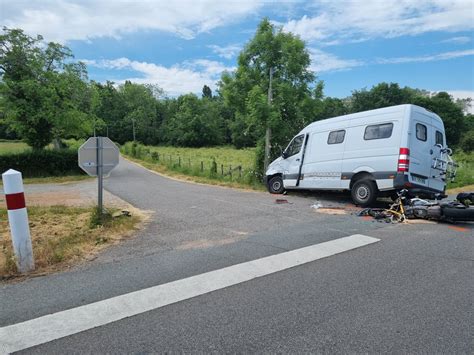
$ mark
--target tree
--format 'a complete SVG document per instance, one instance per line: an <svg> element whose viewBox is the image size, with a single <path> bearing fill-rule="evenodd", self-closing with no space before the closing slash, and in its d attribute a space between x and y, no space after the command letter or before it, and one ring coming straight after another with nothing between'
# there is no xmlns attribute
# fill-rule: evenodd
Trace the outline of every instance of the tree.
<svg viewBox="0 0 474 355"><path fill-rule="evenodd" d="M411 103L421 106L439 115L444 123L447 143L451 146L458 146L462 134L466 127L466 119L461 108L447 92L440 92L431 97L423 97L419 96L415 97Z"/></svg>
<svg viewBox="0 0 474 355"><path fill-rule="evenodd" d="M165 142L172 145L183 146L198 147L222 144L224 136L223 128L221 123L220 114L217 103L213 100L200 100L195 94L181 95L175 102L176 112L168 119L163 127L164 136L166 140Z"/></svg>
<svg viewBox="0 0 474 355"><path fill-rule="evenodd" d="M315 78L314 74L309 70L310 58L303 41L294 35L275 28L268 19L263 19L259 25L255 35L246 45L239 56L237 69L235 73L224 73L219 84L219 91L223 97L226 106L231 108L234 112L232 127L232 135L235 143L254 145L258 142L262 144L265 133L269 128L272 133L272 157L279 153L278 146L286 144L293 134L302 127L303 117L302 104L311 94L310 86ZM273 100L270 105L267 98L270 82L270 70L272 74L272 92ZM258 160L260 167L263 159L261 155Z"/></svg>
<svg viewBox="0 0 474 355"><path fill-rule="evenodd" d="M427 91L409 88L409 87L400 88L398 84L394 83L379 83L369 90L365 89L358 91L354 91L349 99L351 112L357 112L402 104L414 104L425 108L439 115L443 120L445 127L447 141L450 146L457 146L468 122L463 113L464 106L470 102L456 102L447 92L440 92L434 95L430 95Z"/></svg>
<svg viewBox="0 0 474 355"><path fill-rule="evenodd" d="M87 81L87 75L84 64L71 62L72 54L69 48L56 43L43 43L43 38L39 35L34 38L27 35L20 29L9 29L4 27L0 39L0 95L1 105L4 109L5 121L13 131L17 133L28 144L36 149L44 148L54 138L61 138L65 136L80 136L90 129L92 118L90 114L89 87Z"/></svg>
<svg viewBox="0 0 474 355"><path fill-rule="evenodd" d="M411 103L416 95L416 91L407 87L402 88L396 83L387 83L383 82L373 86L371 90L364 89L357 91L358 90L353 91L351 99L351 112L357 112L397 105Z"/></svg>
<svg viewBox="0 0 474 355"><path fill-rule="evenodd" d="M208 99L212 98L212 90L206 85L204 85L202 91L202 98L210 98Z"/></svg>

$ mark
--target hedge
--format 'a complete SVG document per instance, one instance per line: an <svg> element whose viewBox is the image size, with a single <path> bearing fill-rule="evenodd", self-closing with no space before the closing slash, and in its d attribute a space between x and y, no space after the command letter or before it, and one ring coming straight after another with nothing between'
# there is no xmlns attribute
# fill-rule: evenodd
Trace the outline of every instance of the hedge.
<svg viewBox="0 0 474 355"><path fill-rule="evenodd" d="M23 176L27 178L32 177L44 177L55 176L76 175L83 174L82 170L78 167L78 161L77 150L73 149L52 150L48 149L36 151L26 151L21 153L17 153L4 155L0 155L0 173L2 173L9 169L14 169L21 172Z"/></svg>

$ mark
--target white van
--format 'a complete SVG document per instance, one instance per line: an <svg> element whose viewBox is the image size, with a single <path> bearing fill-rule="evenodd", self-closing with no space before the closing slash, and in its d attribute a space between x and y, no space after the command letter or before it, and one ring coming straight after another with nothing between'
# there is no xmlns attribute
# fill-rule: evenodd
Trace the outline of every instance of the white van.
<svg viewBox="0 0 474 355"><path fill-rule="evenodd" d="M449 175L454 175L454 163L450 157L451 151L446 144L444 125L439 116L421 107L407 104L362 112L317 121L304 128L298 135L294 137L281 156L270 164L266 172L265 181L271 193L282 193L286 189L350 190L354 203L363 206L369 206L380 195L388 196L403 188L408 190L414 195L430 197L440 193L443 197Z"/></svg>

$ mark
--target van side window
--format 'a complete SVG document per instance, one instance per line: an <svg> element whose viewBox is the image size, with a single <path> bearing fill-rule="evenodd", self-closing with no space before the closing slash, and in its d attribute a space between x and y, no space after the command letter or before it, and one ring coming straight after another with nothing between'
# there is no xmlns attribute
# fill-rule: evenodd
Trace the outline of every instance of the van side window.
<svg viewBox="0 0 474 355"><path fill-rule="evenodd" d="M436 141L435 139L436 143L437 144L441 144L439 145L444 146L444 142L443 135L440 131L436 131L436 137L435 135Z"/></svg>
<svg viewBox="0 0 474 355"><path fill-rule="evenodd" d="M418 123L416 125L416 136L418 140L425 141L427 140L427 128L425 125Z"/></svg>
<svg viewBox="0 0 474 355"><path fill-rule="evenodd" d="M387 138L391 137L393 129L393 123L386 123L388 124L383 124L367 126L365 130L364 136L364 140L384 139Z"/></svg>
<svg viewBox="0 0 474 355"><path fill-rule="evenodd" d="M300 135L300 136L295 137L288 147L287 147L285 151L287 155L287 157L289 157L298 153L299 153L303 143L304 135Z"/></svg>
<svg viewBox="0 0 474 355"><path fill-rule="evenodd" d="M327 144L339 144L343 142L344 140L345 134L345 130L340 130L336 131L329 132Z"/></svg>

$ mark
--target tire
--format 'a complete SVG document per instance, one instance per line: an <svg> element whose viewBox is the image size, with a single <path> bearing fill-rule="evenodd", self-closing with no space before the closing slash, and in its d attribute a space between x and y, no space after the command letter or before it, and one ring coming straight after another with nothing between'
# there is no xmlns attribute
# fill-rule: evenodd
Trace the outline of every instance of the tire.
<svg viewBox="0 0 474 355"><path fill-rule="evenodd" d="M285 189L284 188L283 181L281 176L275 176L269 180L268 185L268 189L270 193L275 194L281 194L283 193Z"/></svg>
<svg viewBox="0 0 474 355"><path fill-rule="evenodd" d="M366 179L362 179L364 180L359 180L355 182L351 189L351 196L354 203L355 204L363 207L367 207L371 205L377 200L378 190L374 181Z"/></svg>
<svg viewBox="0 0 474 355"><path fill-rule="evenodd" d="M453 221L474 221L474 207L462 207L446 206L442 206L442 214L445 219Z"/></svg>

